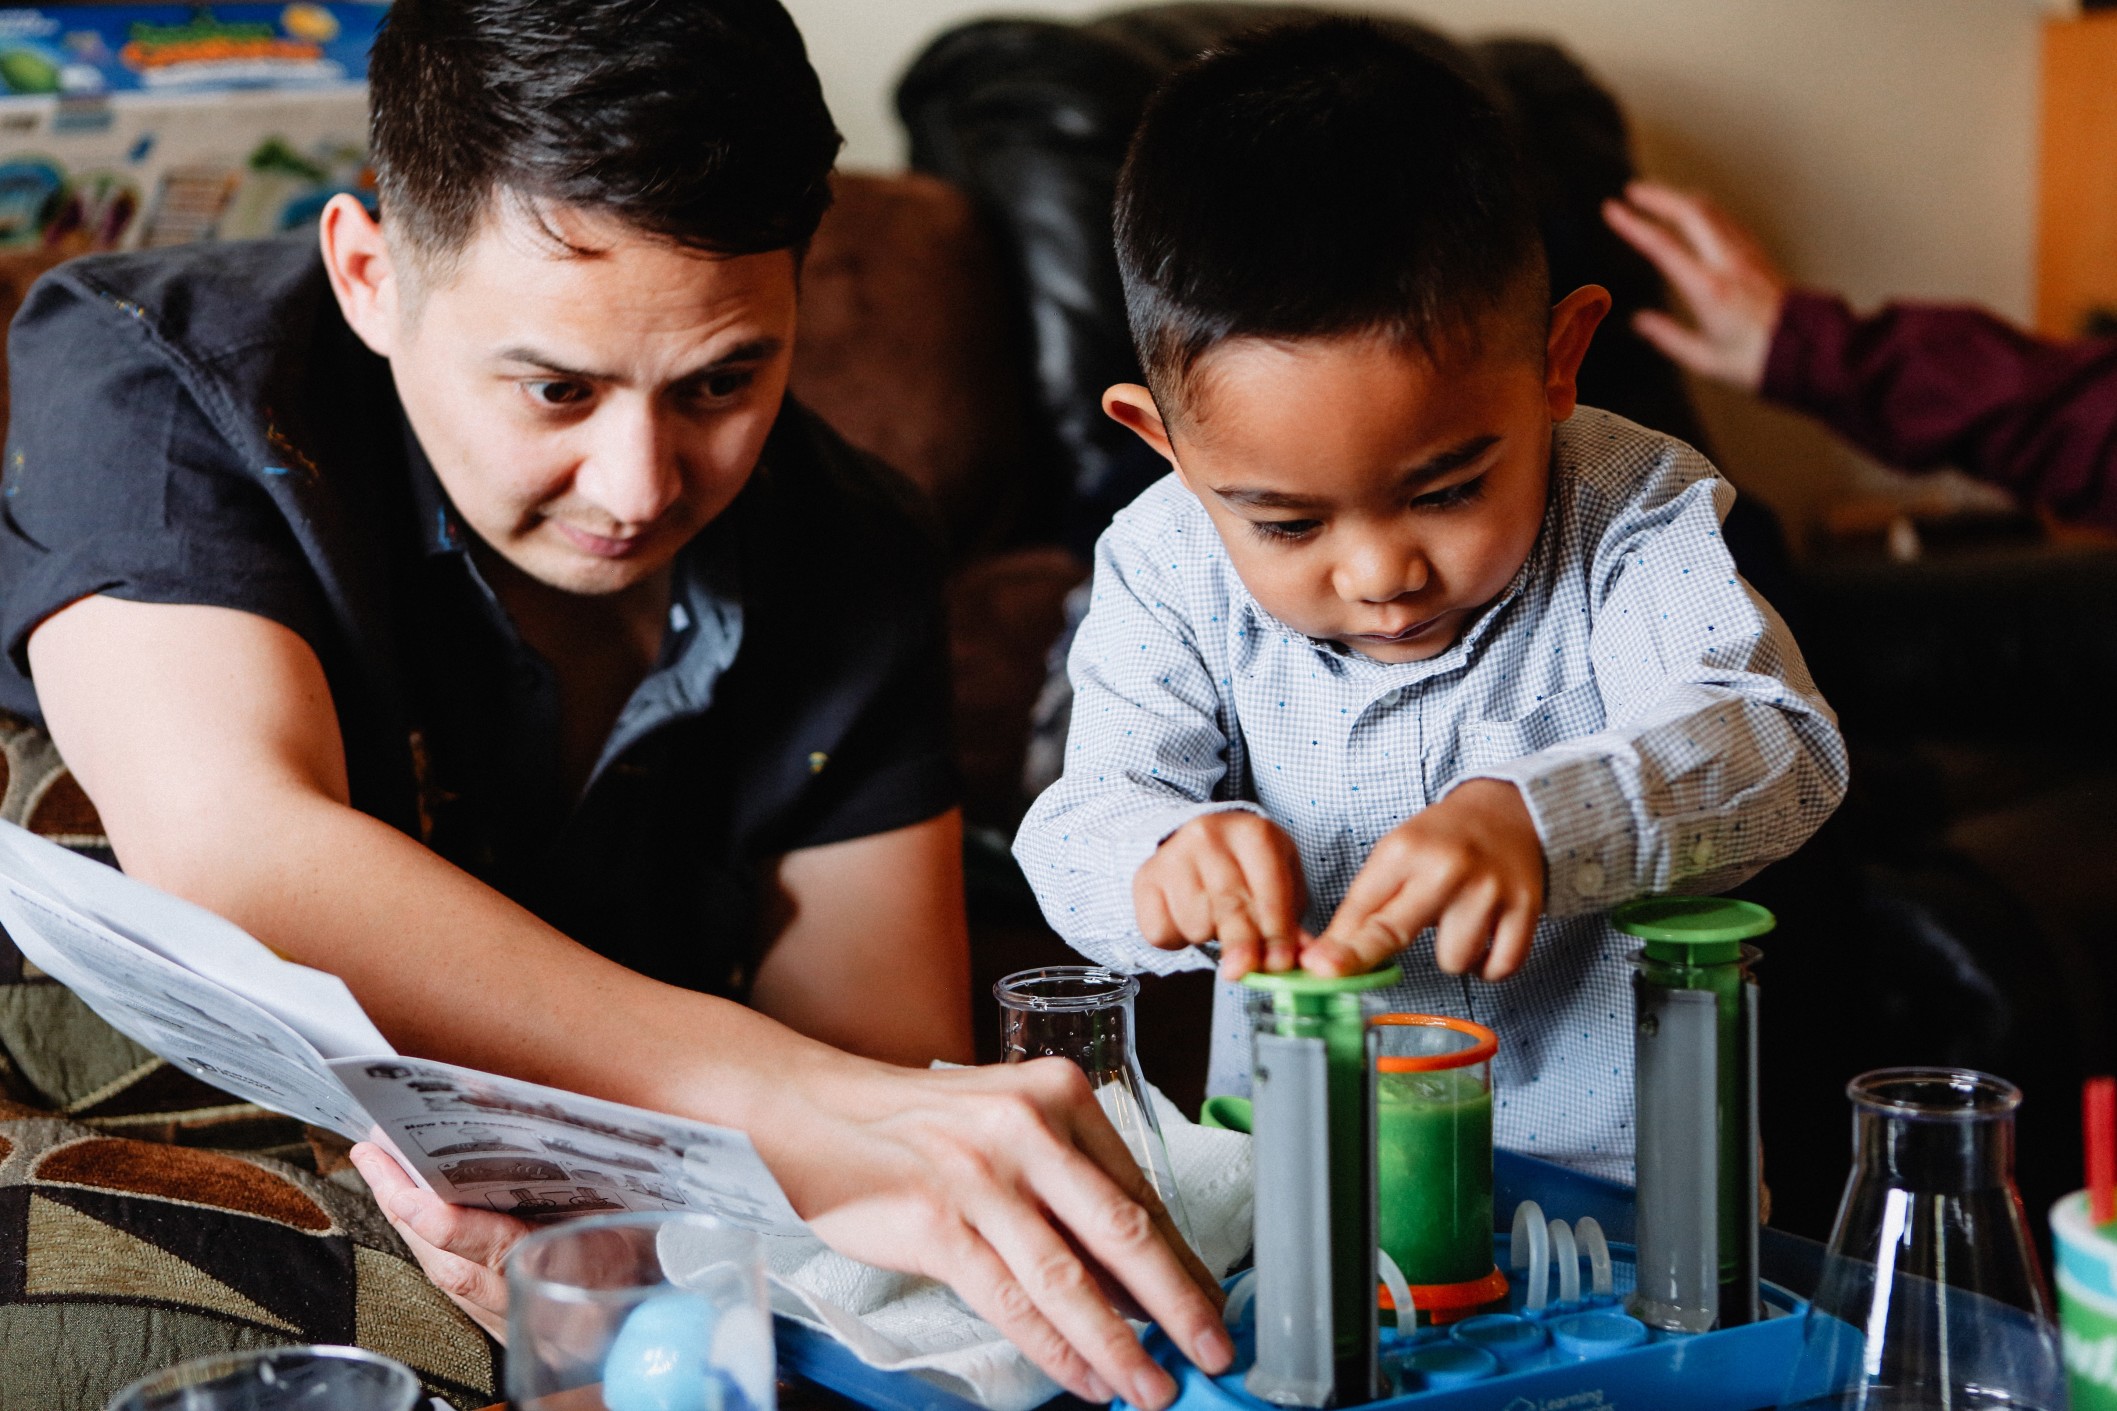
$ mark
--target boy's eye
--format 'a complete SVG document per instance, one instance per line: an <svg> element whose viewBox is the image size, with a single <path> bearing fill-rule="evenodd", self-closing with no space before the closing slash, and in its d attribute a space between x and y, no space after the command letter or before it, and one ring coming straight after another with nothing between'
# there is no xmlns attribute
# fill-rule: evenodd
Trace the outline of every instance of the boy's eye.
<svg viewBox="0 0 2117 1411"><path fill-rule="evenodd" d="M1251 526L1256 533L1265 539L1280 542L1298 541L1307 537L1320 528L1321 521L1312 519L1281 521L1251 521Z"/></svg>
<svg viewBox="0 0 2117 1411"><path fill-rule="evenodd" d="M708 400L723 400L733 397L755 382L756 372L747 369L721 372L704 379L700 385L700 390Z"/></svg>
<svg viewBox="0 0 2117 1411"><path fill-rule="evenodd" d="M1464 504L1475 500L1484 490L1485 477L1481 475L1452 486L1417 497L1411 503L1418 508L1446 508Z"/></svg>
<svg viewBox="0 0 2117 1411"><path fill-rule="evenodd" d="M586 399L590 390L585 383L571 380L552 379L527 381L521 384L528 396L540 406L555 408L570 407Z"/></svg>

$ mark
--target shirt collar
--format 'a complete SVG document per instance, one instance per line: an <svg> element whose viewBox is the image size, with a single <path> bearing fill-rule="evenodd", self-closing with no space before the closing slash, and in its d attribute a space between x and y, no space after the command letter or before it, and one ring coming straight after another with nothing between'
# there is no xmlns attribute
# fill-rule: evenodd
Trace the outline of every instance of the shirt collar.
<svg viewBox="0 0 2117 1411"><path fill-rule="evenodd" d="M409 480L419 544L427 556L462 553L467 550L467 532L415 433L406 420L403 430Z"/></svg>

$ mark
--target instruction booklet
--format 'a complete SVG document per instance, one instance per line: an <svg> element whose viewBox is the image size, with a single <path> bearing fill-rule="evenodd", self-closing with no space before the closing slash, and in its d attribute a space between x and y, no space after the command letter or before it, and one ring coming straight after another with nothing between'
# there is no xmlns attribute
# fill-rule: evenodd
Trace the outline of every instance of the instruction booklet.
<svg viewBox="0 0 2117 1411"><path fill-rule="evenodd" d="M213 1087L352 1139L381 1141L419 1182L449 1202L540 1220L588 1212L694 1210L765 1230L798 1228L801 1223L746 1134L471 1069L396 1054L338 977L285 960L227 920L7 823L0 823L0 923L28 959L70 989L112 1026Z"/></svg>

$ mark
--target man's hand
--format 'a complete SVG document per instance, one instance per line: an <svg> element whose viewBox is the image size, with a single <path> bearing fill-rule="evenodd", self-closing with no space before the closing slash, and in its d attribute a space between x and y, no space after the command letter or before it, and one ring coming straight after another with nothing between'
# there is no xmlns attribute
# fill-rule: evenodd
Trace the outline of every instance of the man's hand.
<svg viewBox="0 0 2117 1411"><path fill-rule="evenodd" d="M1222 1300L1216 1284L1177 1232L1076 1065L1062 1058L1013 1065L925 1072L877 1067L827 1112L800 1115L801 1173L784 1167L771 1138L759 1145L818 1236L843 1253L876 1265L941 1278L1060 1384L1091 1401L1118 1395L1142 1408L1163 1408L1175 1397L1176 1385L1145 1351L1111 1297L1118 1287L1130 1294L1122 1313L1156 1320L1190 1359L1216 1375L1232 1364L1233 1348L1218 1312Z"/></svg>
<svg viewBox="0 0 2117 1411"><path fill-rule="evenodd" d="M430 1280L496 1341L506 1342L507 1287L502 1271L507 1252L536 1227L507 1215L452 1205L416 1185L386 1149L370 1141L354 1145L350 1156L390 1224L406 1242Z"/></svg>
<svg viewBox="0 0 2117 1411"><path fill-rule="evenodd" d="M1326 931L1301 953L1303 967L1325 975L1349 975L1369 971L1408 947L1429 926L1437 927L1436 960L1442 972L1460 974L1475 970L1486 981L1502 980L1516 971L1527 957L1543 902L1544 859L1533 821L1514 784L1481 778L1464 784L1381 839L1355 878Z"/></svg>
<svg viewBox="0 0 2117 1411"><path fill-rule="evenodd" d="M1220 943L1220 974L1234 981L1254 970L1291 970L1307 937L1300 924L1306 896L1298 851L1288 836L1271 821L1247 811L1226 811L1197 817L1169 836L1134 876L1135 913L1143 937L1156 948L1171 949L1216 940Z"/></svg>
<svg viewBox="0 0 2117 1411"><path fill-rule="evenodd" d="M1754 392L1760 388L1788 282L1754 237L1706 198L1640 180L1628 185L1625 201L1605 201L1602 214L1614 230L1656 265L1694 314L1695 328L1654 310L1639 312L1632 321L1636 331L1675 362L1690 371Z"/></svg>

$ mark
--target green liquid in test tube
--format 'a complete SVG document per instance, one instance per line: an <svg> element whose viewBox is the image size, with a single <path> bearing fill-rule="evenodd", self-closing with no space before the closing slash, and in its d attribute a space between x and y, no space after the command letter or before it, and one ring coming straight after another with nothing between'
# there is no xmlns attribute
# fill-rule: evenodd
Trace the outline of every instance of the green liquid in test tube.
<svg viewBox="0 0 2117 1411"><path fill-rule="evenodd" d="M1489 1066L1498 1046L1496 1036L1482 1025L1436 1016L1391 1014L1375 1017L1378 1055L1375 1061L1378 1242L1414 1287L1434 1290L1449 1308L1478 1306L1505 1288L1496 1281L1492 1249L1494 1225L1492 1110Z"/></svg>

